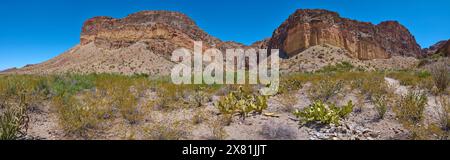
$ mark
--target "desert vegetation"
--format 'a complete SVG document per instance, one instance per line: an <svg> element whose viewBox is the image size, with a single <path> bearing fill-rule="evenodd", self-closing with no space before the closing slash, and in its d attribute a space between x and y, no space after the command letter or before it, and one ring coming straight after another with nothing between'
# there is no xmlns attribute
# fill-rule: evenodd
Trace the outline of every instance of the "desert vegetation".
<svg viewBox="0 0 450 160"><path fill-rule="evenodd" d="M380 133L376 138L383 139L397 139L400 131L405 134L399 138L412 139L447 139L449 131L449 110L448 77L450 73L441 66L436 66L433 70L363 71L346 63L328 66L317 72L282 74L279 94L272 96L258 95L258 85L175 85L170 82L168 77L150 77L146 75L86 74L40 75L0 75L0 139L145 139L168 140L191 139L299 139L323 134L320 130L343 130L338 127L354 129L353 123L377 126L366 130L381 132L390 128L395 128L393 132ZM430 110L438 112L435 120L427 118ZM386 78L398 80L398 86L393 85ZM50 132L55 137L48 137L41 132ZM374 121L367 121L362 117L373 117ZM307 132L309 136L302 136L302 132ZM48 117L39 117L45 113ZM310 132L308 128L317 128ZM48 127L43 131L38 128ZM260 133L255 135L249 131ZM359 132L353 130L348 132Z"/></svg>

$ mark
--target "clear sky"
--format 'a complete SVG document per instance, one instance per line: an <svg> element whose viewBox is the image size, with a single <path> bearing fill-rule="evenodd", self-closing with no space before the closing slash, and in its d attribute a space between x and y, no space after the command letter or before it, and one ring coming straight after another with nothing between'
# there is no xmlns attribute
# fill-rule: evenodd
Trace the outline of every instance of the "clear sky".
<svg viewBox="0 0 450 160"><path fill-rule="evenodd" d="M371 22L375 24L385 20L397 20L409 29L422 47L427 47L438 41L450 38L450 0L445 0L0 0L0 70L12 67L21 67L27 64L39 63L49 59L67 50L78 43L82 24L86 19L96 16L109 16L121 18L131 13L143 10L169 10L182 12L194 19L200 27L208 33L223 40L232 40L246 44L250 44L255 41L270 37L273 31L291 14L298 8L327 9L338 12L344 17L358 20Z"/></svg>

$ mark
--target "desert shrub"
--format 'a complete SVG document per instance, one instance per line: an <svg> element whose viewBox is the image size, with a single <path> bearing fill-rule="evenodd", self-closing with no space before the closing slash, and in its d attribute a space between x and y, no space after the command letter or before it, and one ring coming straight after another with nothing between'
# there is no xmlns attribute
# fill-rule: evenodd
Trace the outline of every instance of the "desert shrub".
<svg viewBox="0 0 450 160"><path fill-rule="evenodd" d="M293 128L292 128L285 124L279 123L275 123L271 121L271 123L266 123L263 125L261 130L260 133L263 137L269 140L292 140L296 138L296 130Z"/></svg>
<svg viewBox="0 0 450 160"><path fill-rule="evenodd" d="M289 94L291 92L299 90L302 86L302 81L298 79L296 79L296 77L286 75L286 77L282 77L282 79L280 83L279 90L279 94Z"/></svg>
<svg viewBox="0 0 450 160"><path fill-rule="evenodd" d="M56 108L58 115L59 123L63 130L69 135L84 138L90 138L94 137L95 131L102 128L101 124L103 123L108 116L112 114L111 108L109 107L109 103L104 99L98 98L99 96L92 92L88 92L77 96L60 96L54 97L52 101L52 105Z"/></svg>
<svg viewBox="0 0 450 160"><path fill-rule="evenodd" d="M208 126L211 131L211 137L207 138L209 139L212 140L225 140L228 135L225 130L223 125L223 123L220 119L218 120L209 121Z"/></svg>
<svg viewBox="0 0 450 160"><path fill-rule="evenodd" d="M439 117L438 117L440 125L442 129L443 130L448 132L449 130L450 132L450 101L448 96L442 95L438 97L436 97L436 100L439 107L440 105L439 112Z"/></svg>
<svg viewBox="0 0 450 160"><path fill-rule="evenodd" d="M20 102L18 104L16 103L15 103L4 102L0 103L0 140L14 140L22 137L26 135L26 131L28 127L28 122L29 120L28 115L26 110L26 106Z"/></svg>
<svg viewBox="0 0 450 160"><path fill-rule="evenodd" d="M401 99L397 102L397 106L396 108L397 112L397 116L403 121L407 123L412 125L417 124L421 122L423 118L423 114L425 109L425 105L427 104L427 97L424 93L411 91L406 95L401 97Z"/></svg>
<svg viewBox="0 0 450 160"><path fill-rule="evenodd" d="M144 132L145 136L147 139L156 140L179 140L186 139L188 135L187 129L185 125L180 121L173 121L165 120L163 121L154 123L149 126L144 128Z"/></svg>
<svg viewBox="0 0 450 160"><path fill-rule="evenodd" d="M0 139L16 139L25 136L28 125L29 118L28 117L28 111L31 105L39 104L41 100L40 97L41 97L37 91L38 82L40 79L40 77L31 76L13 75L15 76L8 76L0 78Z"/></svg>
<svg viewBox="0 0 450 160"><path fill-rule="evenodd" d="M181 103L179 95L176 94L178 94L177 91L161 89L157 92L158 98L155 103L155 109L158 110L162 110L166 111L173 110L182 106L180 103Z"/></svg>
<svg viewBox="0 0 450 160"><path fill-rule="evenodd" d="M342 91L344 84L344 82L340 80L334 80L330 78L328 78L324 80L321 80L317 83L312 85L310 89L308 90L308 94L309 98L313 101L318 101L327 102L329 99L338 94Z"/></svg>
<svg viewBox="0 0 450 160"><path fill-rule="evenodd" d="M155 103L155 109L158 110L162 110L167 111L176 109L184 107L189 107L189 101L186 101L187 98L184 93L194 91L189 88L193 86L189 85L177 85L169 83L161 83L157 86L154 86L157 93L158 98Z"/></svg>
<svg viewBox="0 0 450 160"><path fill-rule="evenodd" d="M199 110L197 110L194 114L192 118L192 123L195 125L200 124L206 120L207 119L205 113L203 111Z"/></svg>
<svg viewBox="0 0 450 160"><path fill-rule="evenodd" d="M133 124L135 124L139 122L143 117L142 113L140 112L138 107L137 104L137 99L135 95L131 92L129 86L130 88L131 84L122 84L119 88L118 86L114 95L113 93L113 100L114 104L118 107L120 113L124 119L128 121L128 123Z"/></svg>
<svg viewBox="0 0 450 160"><path fill-rule="evenodd" d="M137 100L135 96L129 93L125 92L124 92L122 97L118 98L117 99L117 104L119 108L119 110L122 116L128 123L132 124L136 124L140 122L143 118L143 114L139 109L137 105Z"/></svg>
<svg viewBox="0 0 450 160"><path fill-rule="evenodd" d="M290 113L294 111L294 107L297 103L298 101L297 94L295 93L287 93L280 96L278 102L282 105L283 105L282 111L284 112L288 112Z"/></svg>
<svg viewBox="0 0 450 160"><path fill-rule="evenodd" d="M222 114L232 114L230 115L237 113L243 118L247 117L249 113L255 112L256 113L260 114L268 107L267 102L267 98L266 96L258 95L244 91L240 86L239 90L229 93L227 96L221 97L221 99L215 104Z"/></svg>
<svg viewBox="0 0 450 160"><path fill-rule="evenodd" d="M384 95L388 93L388 91L387 89L389 88L385 81L383 77L375 76L368 76L363 80L360 90L366 95L368 99L372 99L373 96L378 95Z"/></svg>
<svg viewBox="0 0 450 160"><path fill-rule="evenodd" d="M388 108L388 99L386 95L376 95L372 97L372 100L374 104L375 108L377 112L378 119L383 119Z"/></svg>
<svg viewBox="0 0 450 160"><path fill-rule="evenodd" d="M448 64L442 62L434 65L431 70L431 74L435 85L441 93L445 91L448 87L450 83L450 70Z"/></svg>
<svg viewBox="0 0 450 160"><path fill-rule="evenodd" d="M73 95L83 90L92 88L95 86L94 81L94 75L88 75L90 76L84 75L70 75L69 74L65 75L57 76L52 79L51 86L51 93L55 96L56 96L64 94L69 95Z"/></svg>
<svg viewBox="0 0 450 160"><path fill-rule="evenodd" d="M223 114L219 116L218 119L221 123L222 126L228 126L232 123L233 119L233 115L229 114Z"/></svg>
<svg viewBox="0 0 450 160"><path fill-rule="evenodd" d="M130 124L136 124L140 122L143 118L143 114L140 110L138 103L138 98L142 96L143 91L149 86L149 84L145 77L136 75L131 77L115 75L102 74L97 76L95 80L96 87L98 92L102 95L109 98L107 101L108 104L119 111L120 115Z"/></svg>
<svg viewBox="0 0 450 160"><path fill-rule="evenodd" d="M347 105L339 107L335 106L334 104L332 105L326 105L325 103L318 101L316 101L308 107L300 111L301 110L296 110L293 114L299 118L300 118L301 122L302 125L307 124L313 122L317 122L319 123L328 125L329 124L334 124L338 125L340 120L350 114L353 110L354 104L353 106L352 101L349 101Z"/></svg>
<svg viewBox="0 0 450 160"><path fill-rule="evenodd" d="M190 99L189 102L193 107L200 107L207 103L210 99L208 93L202 90L206 89L202 87L196 87L193 91L189 92L191 93L189 99Z"/></svg>
<svg viewBox="0 0 450 160"><path fill-rule="evenodd" d="M345 62L338 63L334 65L328 65L317 71L317 72L322 73L339 72L346 72L351 71L354 67L351 63L347 62L343 61Z"/></svg>

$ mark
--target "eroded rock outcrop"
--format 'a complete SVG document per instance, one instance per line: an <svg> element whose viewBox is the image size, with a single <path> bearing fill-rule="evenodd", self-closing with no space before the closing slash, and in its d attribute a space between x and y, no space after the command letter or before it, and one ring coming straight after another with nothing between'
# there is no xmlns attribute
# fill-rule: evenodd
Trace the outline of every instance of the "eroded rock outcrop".
<svg viewBox="0 0 450 160"><path fill-rule="evenodd" d="M182 13L165 11L142 11L130 15L122 19L117 19L109 17L95 17L86 21L83 26L80 41L81 46L94 42L96 46L109 49L114 49L127 47L138 42L143 42L149 44L150 48L149 49L154 51L158 54L162 54L166 56L176 49L182 47L191 49L193 46L193 41L202 41L204 46L208 47L223 43L220 40L207 34L196 25L194 21Z"/></svg>
<svg viewBox="0 0 450 160"><path fill-rule="evenodd" d="M450 53L450 40L447 41L438 49L436 53L438 54L442 54L444 56L449 57Z"/></svg>
<svg viewBox="0 0 450 160"><path fill-rule="evenodd" d="M431 55L434 54L441 48L445 45L447 41L440 41L435 44L427 48L422 49L422 55L425 56Z"/></svg>
<svg viewBox="0 0 450 160"><path fill-rule="evenodd" d="M280 49L282 53L290 57L294 56L312 46L326 44L336 46L347 50L350 57L362 60L379 59L386 59L396 55L401 56L418 56L421 52L420 46L416 43L415 39L405 27L395 21L388 21L375 25L365 22L360 22L340 17L338 13L325 10L298 10L288 18L279 28L275 30L272 37L267 45L271 48L276 48Z"/></svg>

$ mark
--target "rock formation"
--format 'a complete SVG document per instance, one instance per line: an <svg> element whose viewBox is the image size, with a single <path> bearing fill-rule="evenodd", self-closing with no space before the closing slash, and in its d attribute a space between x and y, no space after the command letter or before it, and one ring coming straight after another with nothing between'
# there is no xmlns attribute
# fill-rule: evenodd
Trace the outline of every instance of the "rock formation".
<svg viewBox="0 0 450 160"><path fill-rule="evenodd" d="M338 13L325 10L298 10L288 18L279 28L275 30L272 37L268 43L269 48L276 48L280 49L282 53L290 57L294 56L312 46L326 44L336 46L347 50L350 57L362 60L379 59L386 59L396 55L403 56L416 56L420 55L421 50L415 39L405 27L395 21L388 21L375 25L365 22L360 22L340 17Z"/></svg>
<svg viewBox="0 0 450 160"><path fill-rule="evenodd" d="M449 57L450 53L450 40L449 40L445 42L445 43L434 53L441 54L444 56Z"/></svg>
<svg viewBox="0 0 450 160"><path fill-rule="evenodd" d="M208 34L199 28L194 21L182 13L166 11L141 11L120 19L102 16L89 19L83 25L79 44L68 51L50 60L43 63L25 67L20 69L6 71L11 73L42 74L64 73L68 72L83 73L110 73L129 74L144 73L152 75L168 75L175 62L170 61L171 54L174 50L183 47L192 50L194 41L203 41L203 49L214 47L223 51L230 48L267 48L280 49L282 58L296 58L298 54L315 53L319 55L324 55L328 53L319 53L306 50L314 46L328 45L342 49L332 49L334 57L319 58L318 60L324 64L335 63L339 58L361 60L386 59L394 57L409 57L421 55L421 50L414 38L404 26L394 21L388 21L375 25L368 23L342 18L335 12L323 10L298 10L276 29L273 33L273 37L256 42L249 46L236 42L224 42ZM293 59L289 65L301 70L308 68L309 64L297 64L302 62ZM448 53L448 47L440 50ZM314 69L321 64L309 68ZM317 62L312 59L308 62Z"/></svg>
<svg viewBox="0 0 450 160"><path fill-rule="evenodd" d="M130 15L121 19L117 19L110 17L95 17L88 20L83 24L80 40L80 44L66 52L46 62L32 66L25 67L19 71L14 71L18 73L38 73L43 74L71 72L82 73L88 73L99 72L127 74L144 73L154 75L168 75L174 63L170 61L171 53L176 49L183 47L189 49L193 48L194 41L203 41L203 48L215 47L220 48L238 47L244 45L234 42L223 42L216 38L207 34L196 25L194 21L182 13L165 11L142 11Z"/></svg>
<svg viewBox="0 0 450 160"><path fill-rule="evenodd" d="M431 55L436 53L439 49L443 47L447 41L440 41L435 44L427 48L422 49L422 55L425 56Z"/></svg>

